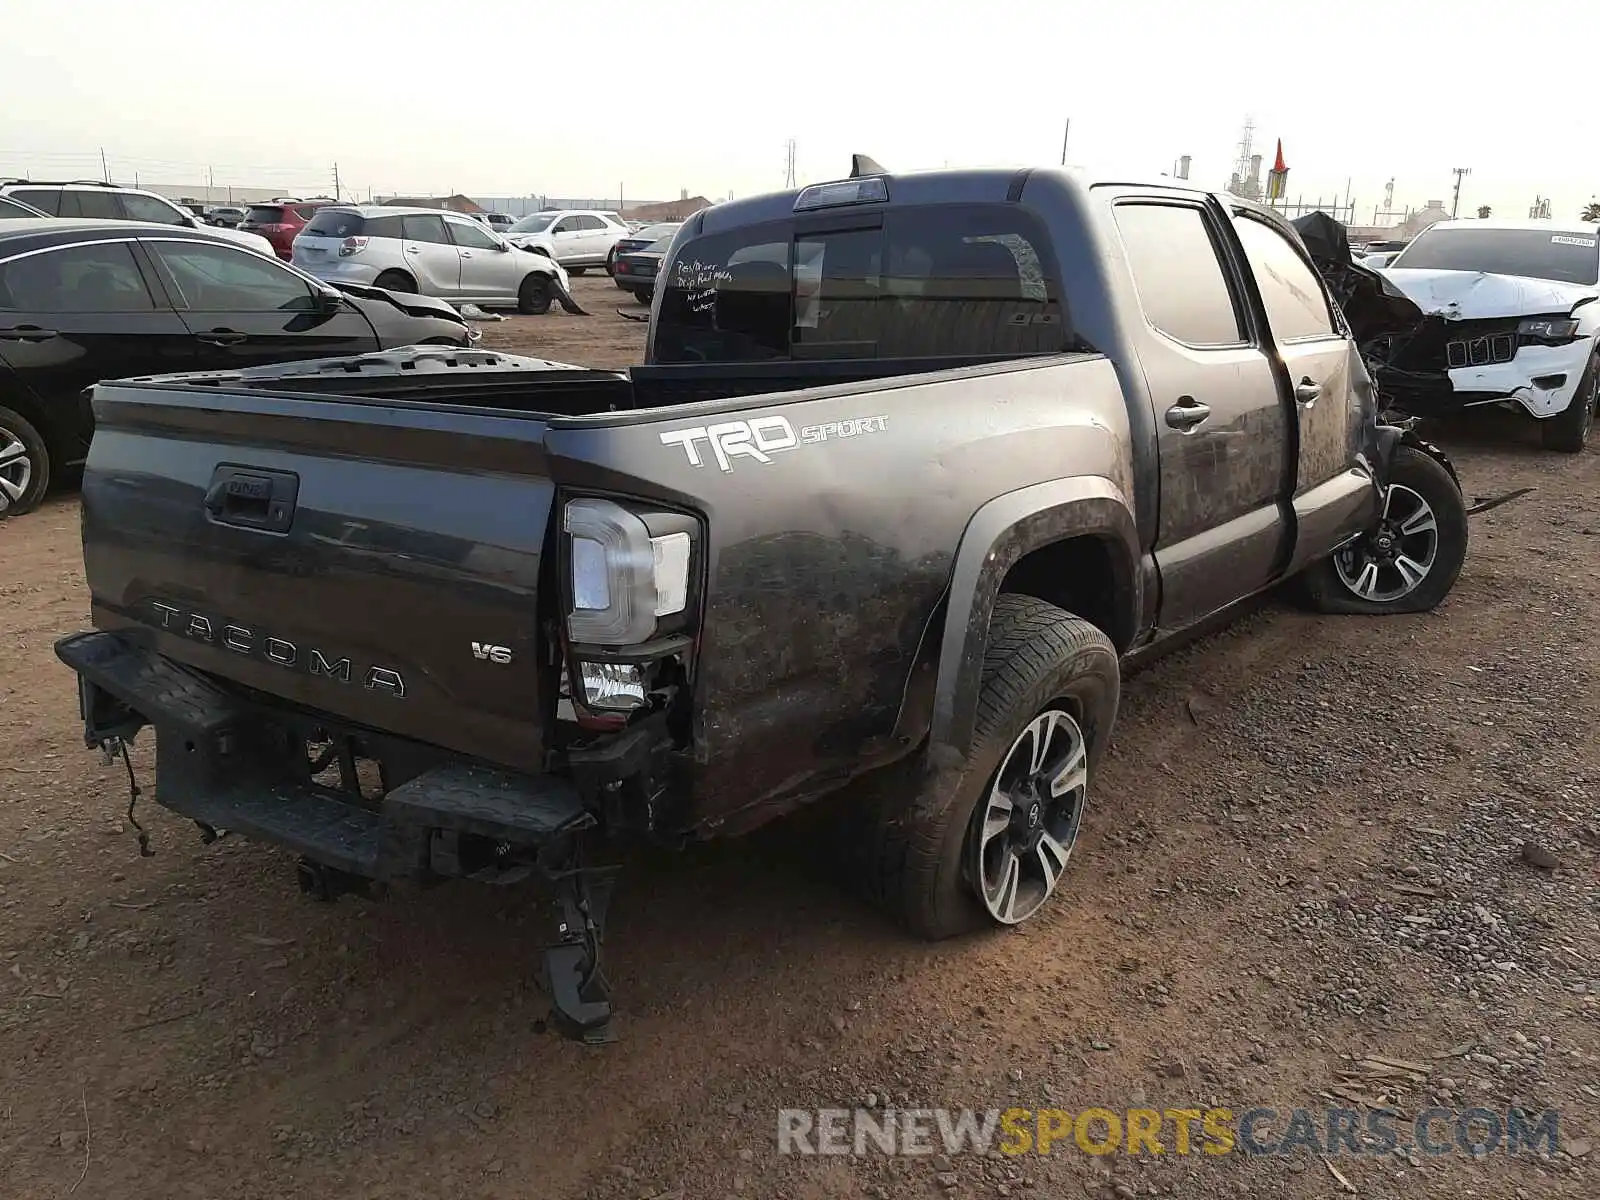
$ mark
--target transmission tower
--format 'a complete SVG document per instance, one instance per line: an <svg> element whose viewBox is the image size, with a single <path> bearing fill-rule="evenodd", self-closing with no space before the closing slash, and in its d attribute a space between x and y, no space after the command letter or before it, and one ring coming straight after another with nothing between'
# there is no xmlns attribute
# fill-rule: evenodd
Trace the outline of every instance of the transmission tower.
<svg viewBox="0 0 1600 1200"><path fill-rule="evenodd" d="M792 137L786 141L786 160L785 189L791 189L796 186L796 140Z"/></svg>
<svg viewBox="0 0 1600 1200"><path fill-rule="evenodd" d="M1246 115L1238 145L1234 174L1236 179L1242 182L1249 179L1252 171L1252 163L1254 123L1253 116Z"/></svg>

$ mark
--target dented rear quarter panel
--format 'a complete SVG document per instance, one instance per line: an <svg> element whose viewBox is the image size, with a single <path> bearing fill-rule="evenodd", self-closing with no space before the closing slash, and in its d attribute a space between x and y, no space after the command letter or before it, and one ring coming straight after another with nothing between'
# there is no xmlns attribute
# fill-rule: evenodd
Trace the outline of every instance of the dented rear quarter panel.
<svg viewBox="0 0 1600 1200"><path fill-rule="evenodd" d="M899 721L914 663L927 663L943 631L933 623L970 521L994 498L1046 482L1081 477L1103 480L1100 494L1131 498L1134 480L1127 406L1112 363L1098 354L1028 360L626 415L551 421L546 441L552 476L570 494L608 494L653 499L699 514L707 534L705 609L697 652L692 806L683 823L707 832L733 816L782 810L833 788L860 770L905 754L927 730L927 712ZM759 422L780 416L796 434L797 445L758 458L734 454L722 462L698 439L699 466L691 463L682 434L726 422ZM867 428L851 437L806 432L855 420Z"/></svg>

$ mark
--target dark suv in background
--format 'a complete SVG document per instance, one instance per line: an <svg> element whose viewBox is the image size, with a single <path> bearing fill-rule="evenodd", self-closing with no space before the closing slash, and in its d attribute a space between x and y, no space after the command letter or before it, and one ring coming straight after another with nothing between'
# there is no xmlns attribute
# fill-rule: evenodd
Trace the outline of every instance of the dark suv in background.
<svg viewBox="0 0 1600 1200"><path fill-rule="evenodd" d="M285 199L278 201L251 205L237 228L258 234L266 238L280 259L288 260L292 258L294 240L318 209L336 202L331 199L300 200Z"/></svg>

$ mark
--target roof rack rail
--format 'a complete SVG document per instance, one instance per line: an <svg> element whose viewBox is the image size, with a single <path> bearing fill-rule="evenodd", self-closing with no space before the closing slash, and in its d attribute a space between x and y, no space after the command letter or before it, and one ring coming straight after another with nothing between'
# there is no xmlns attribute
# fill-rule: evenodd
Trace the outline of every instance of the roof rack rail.
<svg viewBox="0 0 1600 1200"><path fill-rule="evenodd" d="M37 180L25 178L0 179L0 186L19 184L39 186L89 186L113 188L121 186L111 182L100 179L48 180Z"/></svg>

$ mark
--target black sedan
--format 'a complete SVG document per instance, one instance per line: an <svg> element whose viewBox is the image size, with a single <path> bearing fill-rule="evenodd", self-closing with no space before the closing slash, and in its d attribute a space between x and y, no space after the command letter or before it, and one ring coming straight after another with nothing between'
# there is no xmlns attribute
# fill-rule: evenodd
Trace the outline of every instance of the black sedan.
<svg viewBox="0 0 1600 1200"><path fill-rule="evenodd" d="M656 279L661 261L671 244L673 235L669 234L646 247L617 255L613 266L613 277L618 287L631 292L641 304L649 305L652 301Z"/></svg>
<svg viewBox="0 0 1600 1200"><path fill-rule="evenodd" d="M417 344L470 346L478 334L444 301L364 287L336 289L289 266L202 230L110 220L0 219L0 517L26 512L41 500L53 474L65 474L85 460L94 427L87 389L102 379L182 371L229 369Z"/></svg>
<svg viewBox="0 0 1600 1200"><path fill-rule="evenodd" d="M622 256L649 249L658 241L669 241L680 226L681 222L663 222L645 225L619 240L613 254L612 269L614 281L619 288L637 294L637 288L616 273L616 263Z"/></svg>

